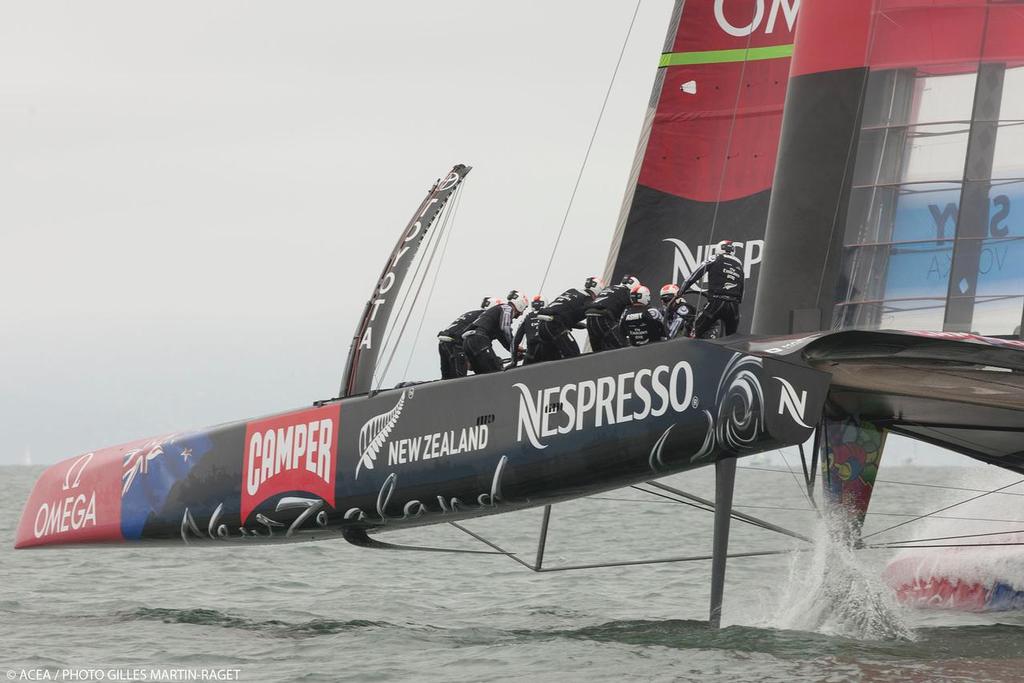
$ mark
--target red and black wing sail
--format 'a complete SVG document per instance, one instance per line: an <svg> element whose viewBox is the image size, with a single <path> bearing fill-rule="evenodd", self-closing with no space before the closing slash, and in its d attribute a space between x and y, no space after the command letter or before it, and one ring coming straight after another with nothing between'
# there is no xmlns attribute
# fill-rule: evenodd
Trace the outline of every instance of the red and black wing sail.
<svg viewBox="0 0 1024 683"><path fill-rule="evenodd" d="M605 272L609 281L631 273L653 288L669 282L681 283L710 253L710 246L724 239L735 240L748 277L740 331L749 330L773 178L799 1L692 0L676 4L633 169Z"/></svg>

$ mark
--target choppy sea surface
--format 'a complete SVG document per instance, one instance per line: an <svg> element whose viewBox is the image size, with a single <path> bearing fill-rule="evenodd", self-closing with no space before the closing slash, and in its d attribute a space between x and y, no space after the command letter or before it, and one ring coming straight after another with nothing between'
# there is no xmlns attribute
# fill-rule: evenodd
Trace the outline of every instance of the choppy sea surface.
<svg viewBox="0 0 1024 683"><path fill-rule="evenodd" d="M675 563L535 574L503 556L369 550L334 541L266 547L101 547L13 551L13 537L22 506L41 467L0 466L0 680L71 669L136 671L148 667L234 669L242 681L622 681L1024 681L1024 614L974 614L908 610L898 606L879 576L897 550L848 551L828 545L805 493L799 463L790 456L788 467L741 459L735 500L740 509L820 540L813 545L733 522L732 551L801 549L799 553L729 560L723 629L708 629L709 562ZM553 507L545 566L710 554L711 514L629 489ZM934 486L988 489L1014 481L1014 475L992 468L885 467L884 462L866 534L978 494ZM1024 529L1024 496L996 494L872 537L890 541ZM536 510L468 522L466 526L529 560L534 556L541 514ZM451 526L388 533L391 542L480 550L485 547ZM700 471L667 478L665 482L713 499L713 473ZM1016 577L1006 579L1024 584L1024 548ZM1024 494L1024 484L1005 493Z"/></svg>

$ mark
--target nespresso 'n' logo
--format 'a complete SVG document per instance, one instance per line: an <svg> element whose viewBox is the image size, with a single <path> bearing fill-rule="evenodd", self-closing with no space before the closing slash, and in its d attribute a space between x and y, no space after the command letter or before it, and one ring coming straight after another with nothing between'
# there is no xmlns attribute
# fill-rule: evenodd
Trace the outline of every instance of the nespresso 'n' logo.
<svg viewBox="0 0 1024 683"><path fill-rule="evenodd" d="M674 282L683 283L706 260L714 254L716 244L698 245L695 252L685 241L674 238L667 238L663 241L672 243L675 247L674 252L672 277ZM748 240L744 242L734 242L738 257L742 260L745 279L749 279L752 275L753 268L761 263L764 246L764 240ZM695 289L701 289L698 285Z"/></svg>
<svg viewBox="0 0 1024 683"><path fill-rule="evenodd" d="M804 428L811 428L805 422L805 417L807 397L807 390L802 390L798 395L797 391L790 382L780 377L774 377L782 385L782 391L780 395L780 402L777 414L782 415L788 412L792 420Z"/></svg>

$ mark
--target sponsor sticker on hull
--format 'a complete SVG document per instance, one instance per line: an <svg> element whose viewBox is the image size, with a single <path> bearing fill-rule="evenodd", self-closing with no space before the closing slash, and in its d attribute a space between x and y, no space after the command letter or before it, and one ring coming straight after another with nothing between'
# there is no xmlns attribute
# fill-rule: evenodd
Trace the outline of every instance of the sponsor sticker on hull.
<svg viewBox="0 0 1024 683"><path fill-rule="evenodd" d="M15 548L55 544L116 541L122 540L120 528L123 447L115 447L85 454L62 462L47 469L37 482L27 502L18 527Z"/></svg>
<svg viewBox="0 0 1024 683"><path fill-rule="evenodd" d="M371 417L360 428L358 443L360 458L355 469L354 478L358 479L361 472L385 465L384 454L387 453L386 468L390 470L423 461L479 452L487 448L489 440L489 427L483 424L399 437L391 434L398 429L403 412L415 398L415 390L408 390L402 392L394 406L388 411Z"/></svg>
<svg viewBox="0 0 1024 683"><path fill-rule="evenodd" d="M302 411L290 413L248 423L246 428L241 505L241 517L243 524L252 511L262 503L275 496L291 492L303 492L317 496L333 507L335 502L335 480L340 406L335 404Z"/></svg>

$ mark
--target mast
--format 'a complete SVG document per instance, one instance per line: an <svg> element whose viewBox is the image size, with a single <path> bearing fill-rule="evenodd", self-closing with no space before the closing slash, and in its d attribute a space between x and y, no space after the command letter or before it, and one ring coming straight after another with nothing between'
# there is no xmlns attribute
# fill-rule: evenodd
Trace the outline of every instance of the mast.
<svg viewBox="0 0 1024 683"><path fill-rule="evenodd" d="M407 225L400 235L365 306L364 311L352 340L338 397L343 397L366 392L372 388L372 382L383 340L383 336L410 266L432 225L447 202L472 168L459 163L443 178L435 182Z"/></svg>

